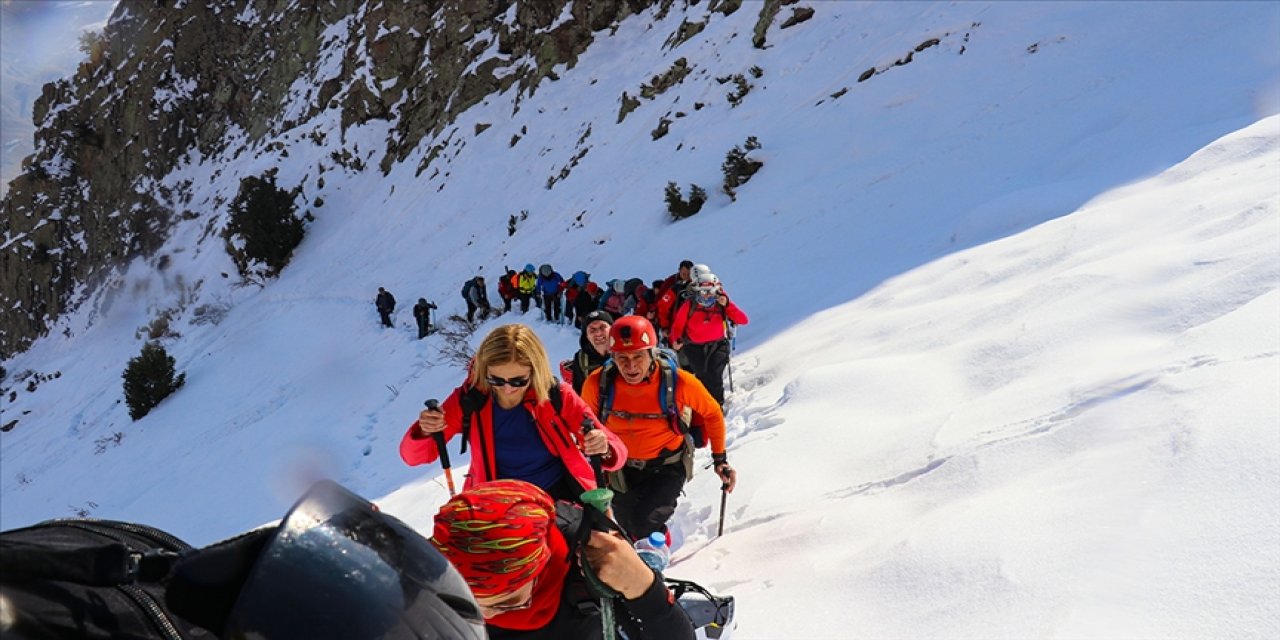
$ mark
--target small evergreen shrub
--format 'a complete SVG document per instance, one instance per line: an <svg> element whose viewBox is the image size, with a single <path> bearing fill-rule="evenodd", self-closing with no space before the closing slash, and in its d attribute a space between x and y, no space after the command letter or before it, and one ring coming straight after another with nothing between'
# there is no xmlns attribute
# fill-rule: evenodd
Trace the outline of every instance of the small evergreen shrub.
<svg viewBox="0 0 1280 640"><path fill-rule="evenodd" d="M685 200L679 188L675 182L669 182L664 191L664 199L666 203L668 212L672 215L673 219L678 220L694 215L699 212L706 201L707 197L706 191L701 187L695 184L690 184L690 194L688 200Z"/></svg>
<svg viewBox="0 0 1280 640"><path fill-rule="evenodd" d="M252 177L242 179L239 193L230 206L231 218L227 228L228 250L242 276L260 275L269 277L278 274L288 263L304 235L304 221L296 216L295 195L276 186L274 176ZM262 263L266 268L260 273L255 273L253 263Z"/></svg>
<svg viewBox="0 0 1280 640"><path fill-rule="evenodd" d="M735 86L735 90L728 94L727 99L731 106L735 107L739 105L744 97L751 91L752 85L746 79L744 75L740 74L736 74L731 79Z"/></svg>
<svg viewBox="0 0 1280 640"><path fill-rule="evenodd" d="M168 396L181 387L185 381L185 373L175 375L175 360L161 345L150 342L144 345L139 356L130 359L123 374L125 400L129 410L130 417L135 421L143 417Z"/></svg>
<svg viewBox="0 0 1280 640"><path fill-rule="evenodd" d="M761 148L759 141L755 136L750 136L744 144L745 149L736 146L727 153L725 160L722 164L722 171L724 175L724 190L732 199L736 199L735 189L744 184L763 166L763 162L749 158L747 152Z"/></svg>

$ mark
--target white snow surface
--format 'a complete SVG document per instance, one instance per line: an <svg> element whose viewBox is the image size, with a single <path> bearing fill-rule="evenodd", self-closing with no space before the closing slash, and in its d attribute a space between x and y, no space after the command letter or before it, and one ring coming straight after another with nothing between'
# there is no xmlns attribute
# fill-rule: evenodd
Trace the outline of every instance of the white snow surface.
<svg viewBox="0 0 1280 640"><path fill-rule="evenodd" d="M738 598L737 638L1272 638L1280 636L1280 143L1280 5L1273 3L820 3L809 22L769 32L768 49L751 48L752 2L671 51L661 46L683 19L702 18L705 7L632 17L514 108L516 89L478 104L384 175L377 169L389 124L378 120L339 133L337 111L224 158L189 157L164 183L193 182L190 208L207 217L180 223L164 250L169 266L139 260L29 350L8 360L2 422L20 421L0 438L0 526L6 529L75 513L149 523L202 545L278 518L316 476L332 477L424 532L447 494L438 466L405 467L397 445L425 398L446 396L464 374L442 357L439 336L417 341L409 309L422 296L457 314L462 280L531 262L608 278L665 278L684 257L711 265L752 321L738 332L727 411L729 458L741 475L717 538L719 482L706 470L690 483L674 520L678 540L670 573ZM274 168L316 218L289 268L264 287L236 285L219 237L204 237L207 219L223 220L240 178ZM144 342L139 330L168 308L176 336L164 340L187 384L142 420L129 421L119 375ZM765 167L731 199L719 189L723 155L754 135ZM694 72L616 124L621 92L632 94L682 56ZM507 321L532 323L557 361L576 350L578 332L538 321L534 312L487 321L470 340ZM672 223L661 201L666 182L703 185L711 199L697 216ZM378 285L398 296L395 329L380 328L372 302ZM715 78L739 72L754 86L736 108ZM335 166L330 154L344 149L367 163L364 171ZM30 392L16 379L25 371L59 375ZM303 112L314 90L298 84L289 113ZM218 324L196 322L199 306L227 311ZM892 64L932 37L940 41L900 67ZM347 30L334 27L324 46L346 47ZM417 165L436 143L443 152L420 176ZM661 116L672 120L667 137L650 139ZM507 217L530 212L509 237ZM566 179L559 172L589 147Z"/></svg>

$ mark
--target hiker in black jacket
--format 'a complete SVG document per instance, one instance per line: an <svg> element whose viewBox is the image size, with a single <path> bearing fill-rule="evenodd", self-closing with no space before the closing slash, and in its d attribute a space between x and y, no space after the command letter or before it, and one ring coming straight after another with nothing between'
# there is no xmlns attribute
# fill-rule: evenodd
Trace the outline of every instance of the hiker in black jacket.
<svg viewBox="0 0 1280 640"><path fill-rule="evenodd" d="M396 301L393 295L380 286L375 301L375 307L380 315L383 326L392 328L393 324L390 316L394 312Z"/></svg>
<svg viewBox="0 0 1280 640"><path fill-rule="evenodd" d="M593 371L601 367L609 357L609 332L613 322L612 316L606 311L596 310L587 314L582 320L583 325L580 338L580 348L571 359L561 362L561 376L571 384L576 392L580 393L586 377Z"/></svg>
<svg viewBox="0 0 1280 640"><path fill-rule="evenodd" d="M413 314L418 326L418 339L421 339L430 333L430 310L438 308L435 304L429 302L424 298L420 298L413 308Z"/></svg>

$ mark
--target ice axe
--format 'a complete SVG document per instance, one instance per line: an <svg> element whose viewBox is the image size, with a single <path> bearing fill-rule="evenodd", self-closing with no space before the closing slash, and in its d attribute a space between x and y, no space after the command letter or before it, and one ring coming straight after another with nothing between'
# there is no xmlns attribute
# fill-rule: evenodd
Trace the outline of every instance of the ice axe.
<svg viewBox="0 0 1280 640"><path fill-rule="evenodd" d="M456 491L451 469L451 465L445 439L444 433L442 431L431 434L435 441L445 475L448 488L451 497L456 496ZM427 410L435 412L440 412L439 400L435 399L430 399L425 402Z"/></svg>

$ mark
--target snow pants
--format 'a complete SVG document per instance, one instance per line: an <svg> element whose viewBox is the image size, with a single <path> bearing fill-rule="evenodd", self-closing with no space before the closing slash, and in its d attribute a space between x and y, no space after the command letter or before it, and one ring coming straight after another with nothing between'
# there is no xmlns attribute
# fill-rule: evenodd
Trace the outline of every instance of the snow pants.
<svg viewBox="0 0 1280 640"><path fill-rule="evenodd" d="M613 508L616 519L633 539L638 539L657 531L663 531L667 522L674 514L679 496L686 480L686 471L682 462L672 464L649 466L641 469L625 466L617 472L624 475L627 491L614 495Z"/></svg>
<svg viewBox="0 0 1280 640"><path fill-rule="evenodd" d="M713 342L700 344L685 344L679 352L687 360L689 370L702 382L709 392L722 407L724 402L724 371L729 366L730 352L730 344L727 338Z"/></svg>

